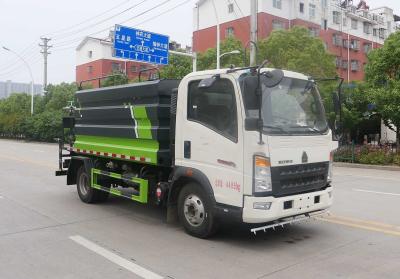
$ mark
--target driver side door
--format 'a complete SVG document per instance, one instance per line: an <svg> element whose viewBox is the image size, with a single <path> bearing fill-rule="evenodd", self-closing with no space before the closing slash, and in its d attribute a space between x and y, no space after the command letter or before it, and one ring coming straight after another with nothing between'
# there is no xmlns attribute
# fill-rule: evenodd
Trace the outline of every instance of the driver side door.
<svg viewBox="0 0 400 279"><path fill-rule="evenodd" d="M200 89L198 86L201 80L208 76L194 78L186 83L184 90L187 94L185 98L179 98L178 108L182 108L181 115L183 120L177 129L177 139L180 143L181 148L177 149L176 164L197 169L207 176L213 188L215 199L219 203L235 206L242 206L243 197L243 140L241 114L238 90L235 80L228 77L220 77L210 88Z"/></svg>

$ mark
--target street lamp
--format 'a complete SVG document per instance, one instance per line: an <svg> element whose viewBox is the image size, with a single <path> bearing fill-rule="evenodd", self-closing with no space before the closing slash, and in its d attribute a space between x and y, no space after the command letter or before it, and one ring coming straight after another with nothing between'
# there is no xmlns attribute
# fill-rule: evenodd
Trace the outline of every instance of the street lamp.
<svg viewBox="0 0 400 279"><path fill-rule="evenodd" d="M34 93L34 81L32 71L28 63L23 58L23 57L16 52L4 46L2 46L3 49L14 54L15 55L21 60L22 60L24 64L25 64L28 69L31 79L31 89L30 87L31 95L31 115L33 115L33 111Z"/></svg>
<svg viewBox="0 0 400 279"><path fill-rule="evenodd" d="M216 6L215 7L215 2L216 1L212 0L212 3L214 10L217 23L217 69L220 69L220 25L219 18Z"/></svg>
<svg viewBox="0 0 400 279"><path fill-rule="evenodd" d="M239 53L242 53L238 50L232 50L234 51L227 52L220 55L219 54L218 61L219 63L217 64L221 64L220 63L221 58L227 55L241 54ZM219 67L218 68L219 70Z"/></svg>
<svg viewBox="0 0 400 279"><path fill-rule="evenodd" d="M220 55L219 58L220 60L223 56L228 55L238 54L242 53L238 50L232 50L234 51L227 52Z"/></svg>

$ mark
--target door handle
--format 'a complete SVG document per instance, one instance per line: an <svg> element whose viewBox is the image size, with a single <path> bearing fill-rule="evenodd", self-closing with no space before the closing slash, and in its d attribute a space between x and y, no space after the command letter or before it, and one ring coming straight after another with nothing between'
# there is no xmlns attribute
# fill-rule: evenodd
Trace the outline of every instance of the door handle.
<svg viewBox="0 0 400 279"><path fill-rule="evenodd" d="M191 158L191 141L184 141L184 158L189 159Z"/></svg>
<svg viewBox="0 0 400 279"><path fill-rule="evenodd" d="M236 168L236 164L233 162L220 159L217 159L217 162L220 164Z"/></svg>

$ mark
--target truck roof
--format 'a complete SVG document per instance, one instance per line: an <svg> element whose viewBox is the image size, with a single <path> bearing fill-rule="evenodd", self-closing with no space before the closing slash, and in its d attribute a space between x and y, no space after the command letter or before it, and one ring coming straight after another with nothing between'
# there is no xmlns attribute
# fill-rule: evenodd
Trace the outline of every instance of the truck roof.
<svg viewBox="0 0 400 279"><path fill-rule="evenodd" d="M233 70L230 68L226 68L224 69L217 69L194 72L193 72L187 75L186 77L190 77L202 75L209 75L222 74L226 74L229 70ZM309 77L301 73L295 72L293 71L283 70L285 78L286 77L307 80L309 79ZM231 74L239 76L244 73L248 72L250 70L239 70L236 72L231 73ZM263 68L262 71L270 71L275 70L275 68Z"/></svg>

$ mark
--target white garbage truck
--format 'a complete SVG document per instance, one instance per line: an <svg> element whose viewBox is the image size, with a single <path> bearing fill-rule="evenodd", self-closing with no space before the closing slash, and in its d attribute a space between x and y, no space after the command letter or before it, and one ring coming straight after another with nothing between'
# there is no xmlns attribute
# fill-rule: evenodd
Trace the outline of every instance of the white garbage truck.
<svg viewBox="0 0 400 279"><path fill-rule="evenodd" d="M70 131L60 142L59 169L55 175L67 175L67 185L76 185L79 196L84 203L104 202L109 195L115 195L143 203L155 202L166 207L169 217L177 216L186 231L193 236L205 238L213 234L221 221L230 220L252 224L253 232L308 218L325 212L332 205L332 168L333 150L337 147L326 119L324 107L315 81L311 78L299 73L266 68L259 66L194 72L179 80L166 80L160 79L119 86L82 90L76 92L77 106L71 107L70 116L63 119L64 131Z"/></svg>

